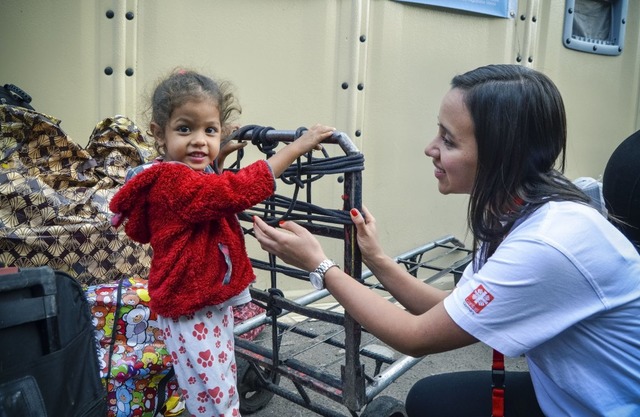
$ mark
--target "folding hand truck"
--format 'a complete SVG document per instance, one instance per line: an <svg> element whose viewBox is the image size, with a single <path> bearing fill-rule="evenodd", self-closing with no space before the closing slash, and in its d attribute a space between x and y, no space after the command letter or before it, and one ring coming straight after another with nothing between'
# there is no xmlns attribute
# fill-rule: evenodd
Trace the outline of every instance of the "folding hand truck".
<svg viewBox="0 0 640 417"><path fill-rule="evenodd" d="M264 307L266 312L235 326L236 336L265 324L272 337L262 337L249 341L236 337L236 354L238 358L238 387L241 397L241 413L250 414L264 408L275 394L324 416L398 417L405 415L403 402L389 396L377 395L421 359L400 355L368 333L333 301L327 290L312 290L296 300L287 299L279 288L278 280L281 276L308 281L308 272L287 266L270 254L267 261L252 257L253 269L268 271L271 281L270 289L250 288L254 302ZM309 153L286 170L279 180L294 187L291 198L277 194L239 216L246 236L252 236L251 221L256 214L273 226L284 219L298 222L315 235L344 241L342 267L345 272L373 290L384 294L384 288L376 282L370 271L362 271L362 262L348 210L361 207L363 156L347 136L339 132L323 143L322 158ZM458 239L448 235L403 254L394 259L419 279L430 283L451 274L455 280L470 259L470 253ZM292 142L304 132L304 127L294 131L275 130L269 127L249 125L236 132L228 139L250 141L269 157L280 142ZM312 203L316 181L332 176L343 183L342 209L321 208ZM333 145L339 145L344 155L330 158L328 150ZM330 406L313 399L318 395L329 398L336 406ZM243 155L242 148L230 169L239 169ZM280 386L281 378L289 379L291 388Z"/></svg>

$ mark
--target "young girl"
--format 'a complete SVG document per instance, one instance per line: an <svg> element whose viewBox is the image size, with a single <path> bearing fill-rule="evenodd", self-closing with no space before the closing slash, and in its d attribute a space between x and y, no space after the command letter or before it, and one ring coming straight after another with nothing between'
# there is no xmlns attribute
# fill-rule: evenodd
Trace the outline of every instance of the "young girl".
<svg viewBox="0 0 640 417"><path fill-rule="evenodd" d="M506 372L504 403L492 402L491 371L458 372L427 377L416 383L407 396L406 409L408 416L580 416L640 416L640 257L631 243L604 217L586 202L590 200L562 174L567 135L565 111L561 95L551 80L540 72L520 65L490 65L453 77L451 88L441 101L437 134L424 152L431 158L441 194L469 194L468 220L474 239L474 261L467 267L456 288L450 294L417 280L384 252L377 238L375 218L367 210L351 212L363 261L406 310L392 304L331 265L317 239L299 224L284 222L280 231L255 218L254 231L261 246L289 263L323 276L327 289L363 327L399 351L415 356L451 350L481 341L508 356L526 355L529 372Z"/></svg>
<svg viewBox="0 0 640 417"><path fill-rule="evenodd" d="M113 198L110 204L116 227L126 219L125 230L129 237L140 243L150 243L154 251L148 281L151 308L158 314L158 321L164 332L167 349L171 352L176 375L190 413L205 416L239 416L239 397L236 387L232 306L250 302L249 285L255 278L245 247L244 238L236 214L262 201L275 191L275 180L295 159L319 146L320 142L333 134L334 128L316 125L267 160L260 160L236 172L214 173L211 167L217 157L225 158L220 152L221 141L230 130L230 117L240 110L233 95L226 86L195 72L182 70L173 73L157 85L152 98L150 130L161 156L154 162L136 168L125 184Z"/></svg>

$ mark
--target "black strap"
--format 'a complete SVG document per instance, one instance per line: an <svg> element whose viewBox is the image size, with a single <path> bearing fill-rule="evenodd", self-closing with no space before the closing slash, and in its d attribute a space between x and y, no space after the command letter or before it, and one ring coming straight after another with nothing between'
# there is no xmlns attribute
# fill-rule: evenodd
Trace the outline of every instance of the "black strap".
<svg viewBox="0 0 640 417"><path fill-rule="evenodd" d="M118 282L116 304L114 315L114 324L112 328L111 338L109 348L109 359L107 365L107 373L105 377L105 384L107 395L109 392L109 379L111 371L112 365L112 356L115 346L116 337L115 336L118 324L120 312L122 292L123 280L126 278L121 278Z"/></svg>
<svg viewBox="0 0 640 417"><path fill-rule="evenodd" d="M169 410L164 409L165 403L166 402L165 393L167 383L171 380L175 374L174 366L171 366L168 372L163 377L158 384L157 389L157 401L155 409L153 415L153 417L157 416L160 411L162 415Z"/></svg>

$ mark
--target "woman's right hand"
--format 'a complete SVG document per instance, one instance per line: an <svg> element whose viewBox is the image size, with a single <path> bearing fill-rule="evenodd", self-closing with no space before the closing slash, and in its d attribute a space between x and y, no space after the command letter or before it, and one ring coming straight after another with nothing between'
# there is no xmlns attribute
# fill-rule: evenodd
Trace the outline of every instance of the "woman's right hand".
<svg viewBox="0 0 640 417"><path fill-rule="evenodd" d="M306 229L292 221L284 221L280 223L280 229L267 225L260 217L254 216L254 233L262 249L278 257L288 264L307 271L313 271L326 257L322 248L318 240Z"/></svg>
<svg viewBox="0 0 640 417"><path fill-rule="evenodd" d="M351 218L357 230L357 241L362 255L362 259L365 264L370 267L375 263L376 259L386 256L378 240L376 225L376 221L374 217L364 205L361 213L356 209L354 208L350 210Z"/></svg>

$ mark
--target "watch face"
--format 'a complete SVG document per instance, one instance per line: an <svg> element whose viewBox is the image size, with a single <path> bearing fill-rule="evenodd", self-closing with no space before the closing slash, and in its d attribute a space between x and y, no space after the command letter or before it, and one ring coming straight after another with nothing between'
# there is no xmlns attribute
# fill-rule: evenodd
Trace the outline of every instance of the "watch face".
<svg viewBox="0 0 640 417"><path fill-rule="evenodd" d="M314 271L309 274L309 277L310 281L314 288L319 289L323 289L324 287L324 283L322 278L319 274Z"/></svg>

